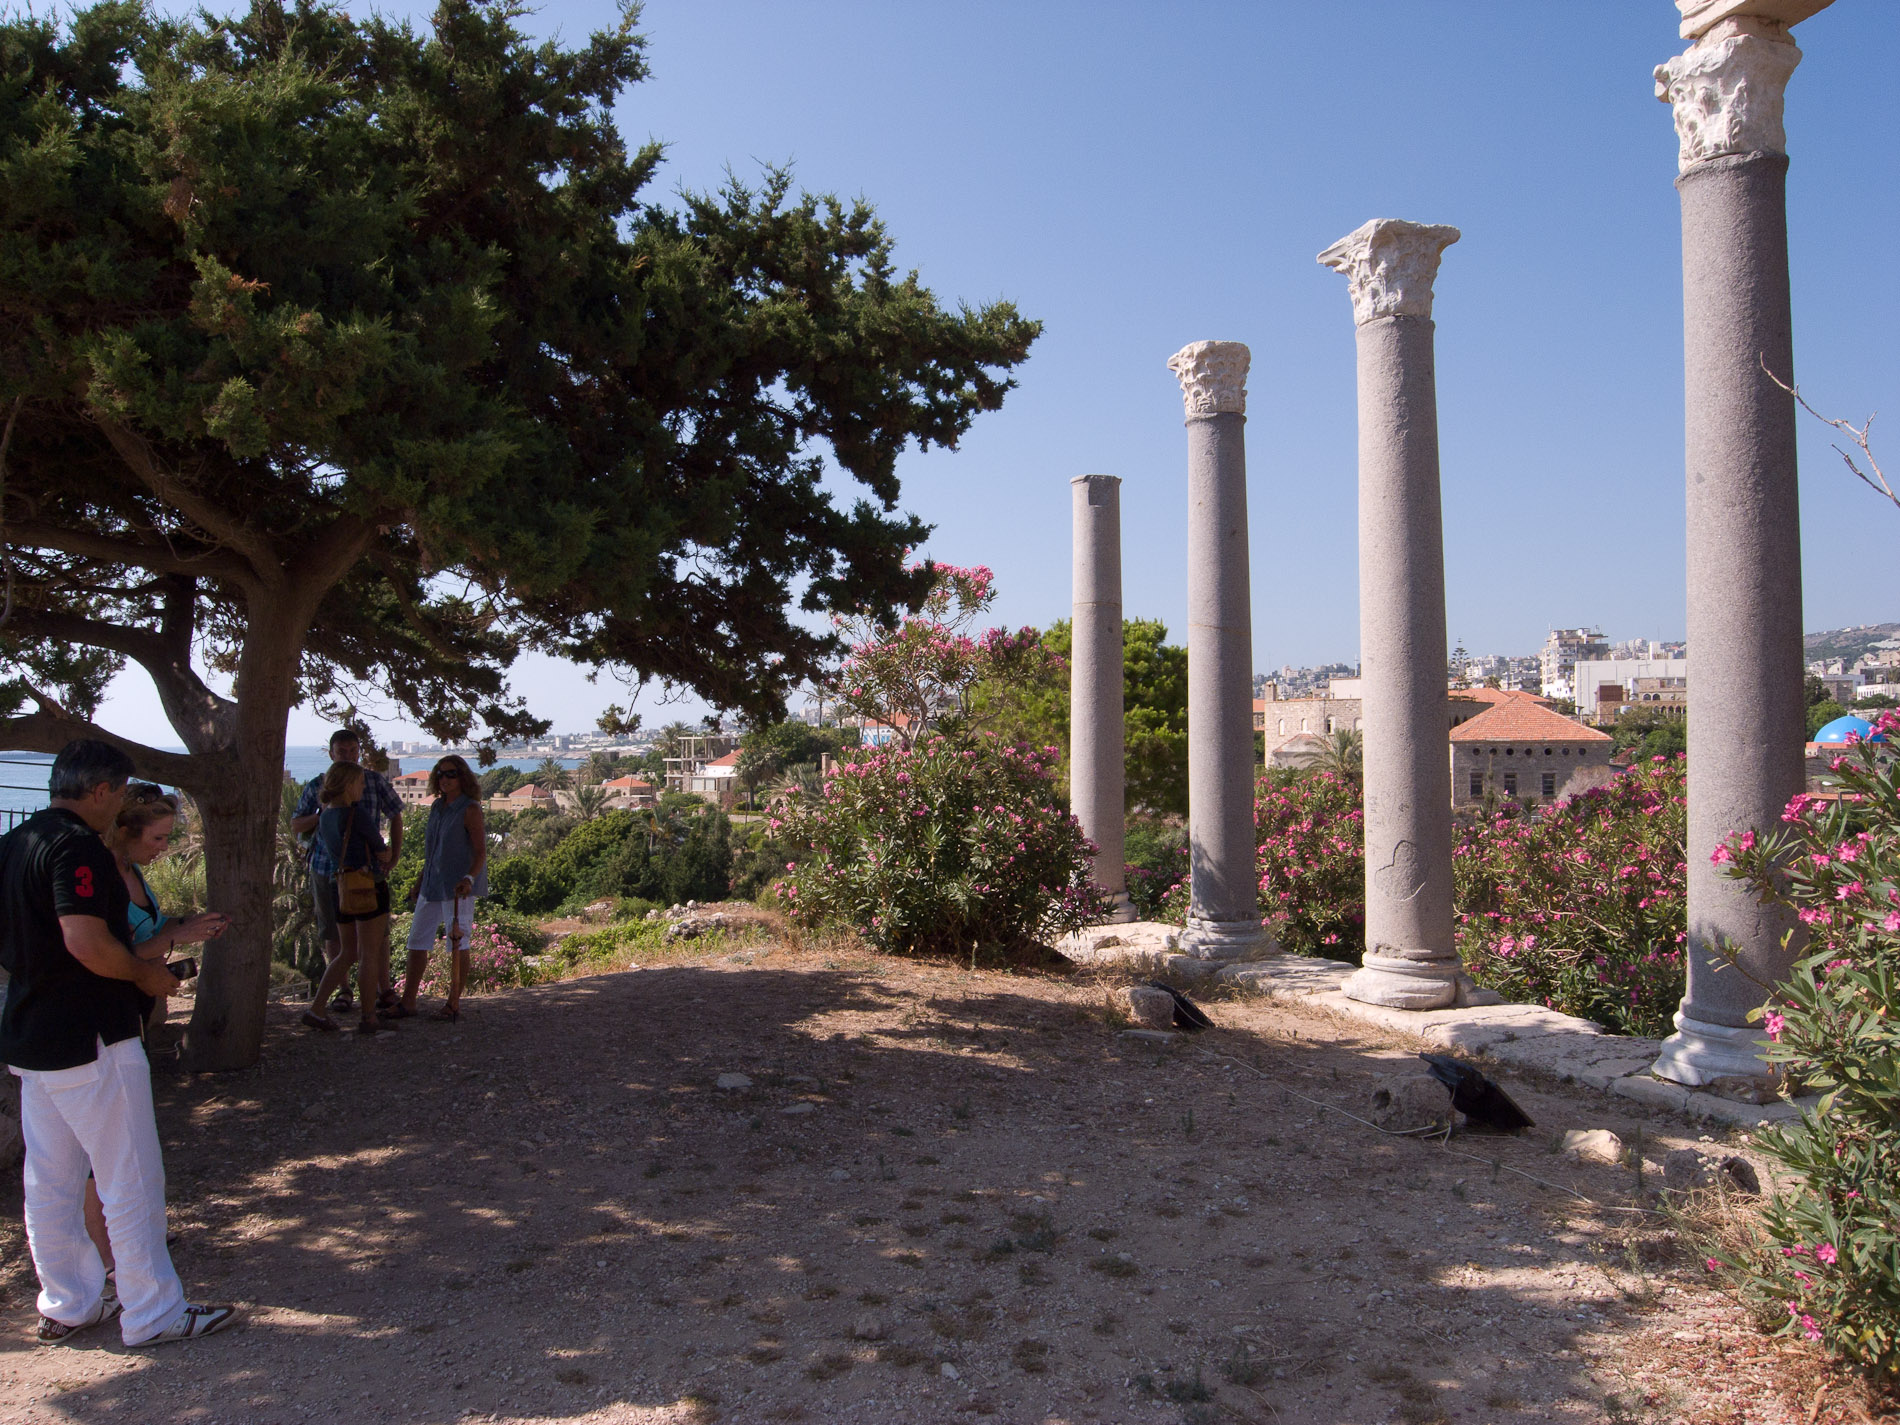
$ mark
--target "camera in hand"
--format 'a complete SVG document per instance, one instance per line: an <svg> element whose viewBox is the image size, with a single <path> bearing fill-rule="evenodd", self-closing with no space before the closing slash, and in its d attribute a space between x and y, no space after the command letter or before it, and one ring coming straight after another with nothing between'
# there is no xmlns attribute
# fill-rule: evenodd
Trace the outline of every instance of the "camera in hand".
<svg viewBox="0 0 1900 1425"><path fill-rule="evenodd" d="M181 982L195 978L198 973L198 964L195 958L188 957L180 960L168 962L166 968Z"/></svg>

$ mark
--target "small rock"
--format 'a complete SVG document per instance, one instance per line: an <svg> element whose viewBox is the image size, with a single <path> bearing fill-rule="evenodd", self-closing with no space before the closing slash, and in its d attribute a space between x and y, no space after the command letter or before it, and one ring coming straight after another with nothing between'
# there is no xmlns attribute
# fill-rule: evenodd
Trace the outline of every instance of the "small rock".
<svg viewBox="0 0 1900 1425"><path fill-rule="evenodd" d="M1098 950L1123 946L1126 942L1121 936L1111 934L1092 941L1093 948Z"/></svg>
<svg viewBox="0 0 1900 1425"><path fill-rule="evenodd" d="M1706 1188L1712 1185L1713 1177L1699 1152L1694 1149L1684 1148L1670 1151L1663 1157L1662 1168L1664 1189L1671 1192L1685 1192Z"/></svg>
<svg viewBox="0 0 1900 1425"><path fill-rule="evenodd" d="M1168 1045L1177 1045L1183 1042L1183 1036L1171 1031L1144 1029L1131 1029L1120 1032L1119 1037L1123 1039Z"/></svg>
<svg viewBox="0 0 1900 1425"><path fill-rule="evenodd" d="M753 1081L743 1073L730 1072L719 1075L716 1080L716 1087L723 1090L743 1090L751 1087Z"/></svg>
<svg viewBox="0 0 1900 1425"><path fill-rule="evenodd" d="M849 1172L841 1168L830 1170L827 1175L828 1179L833 1182L845 1182L849 1181L851 1176Z"/></svg>
<svg viewBox="0 0 1900 1425"><path fill-rule="evenodd" d="M960 1374L952 1364L945 1362L940 1366L940 1373L943 1378L951 1380L956 1380L960 1378Z"/></svg>
<svg viewBox="0 0 1900 1425"><path fill-rule="evenodd" d="M1780 1081L1778 1075L1769 1074L1756 1076L1738 1075L1717 1077L1704 1086L1704 1090L1722 1098L1737 1102L1758 1105L1770 1104L1780 1101Z"/></svg>
<svg viewBox="0 0 1900 1425"><path fill-rule="evenodd" d="M1453 1124L1454 1118L1450 1091L1437 1079L1427 1074L1385 1077L1376 1084L1370 1098L1370 1117L1375 1124L1389 1131L1402 1132L1445 1127Z"/></svg>
<svg viewBox="0 0 1900 1425"><path fill-rule="evenodd" d="M850 1329L850 1334L853 1339L864 1341L882 1341L886 1334L886 1325L876 1314L864 1314L855 1319Z"/></svg>
<svg viewBox="0 0 1900 1425"><path fill-rule="evenodd" d="M1152 1030L1168 1030L1172 1024L1175 1007L1173 997L1165 991L1142 985L1127 986L1123 994L1130 1018L1139 1027Z"/></svg>
<svg viewBox="0 0 1900 1425"><path fill-rule="evenodd" d="M1738 1155L1731 1155L1722 1159L1717 1168L1728 1181L1732 1189L1746 1196L1758 1196L1761 1191L1760 1179L1756 1169L1747 1159Z"/></svg>
<svg viewBox="0 0 1900 1425"><path fill-rule="evenodd" d="M1560 1150L1582 1160L1611 1164L1620 1163L1624 1159L1625 1147L1618 1134L1606 1129L1569 1130L1564 1133Z"/></svg>
<svg viewBox="0 0 1900 1425"><path fill-rule="evenodd" d="M797 1102L782 1109L781 1113L785 1115L805 1115L815 1112L815 1104L808 1102Z"/></svg>
<svg viewBox="0 0 1900 1425"><path fill-rule="evenodd" d="M328 1117L328 1112L323 1104L312 1104L304 1109L301 1116L305 1121L320 1122Z"/></svg>

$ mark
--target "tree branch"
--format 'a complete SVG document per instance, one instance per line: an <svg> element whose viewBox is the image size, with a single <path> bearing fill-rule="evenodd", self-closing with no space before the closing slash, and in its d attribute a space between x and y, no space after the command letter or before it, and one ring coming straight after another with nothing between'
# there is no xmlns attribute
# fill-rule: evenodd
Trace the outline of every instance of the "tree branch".
<svg viewBox="0 0 1900 1425"><path fill-rule="evenodd" d="M285 570L290 587L309 597L309 608L306 618L312 615L322 599L363 555L376 535L378 526L357 515L340 515L309 541L288 564Z"/></svg>
<svg viewBox="0 0 1900 1425"><path fill-rule="evenodd" d="M0 720L0 745L19 750L57 754L71 740L89 738L103 741L121 749L133 759L138 775L195 792L220 780L214 773L218 758L161 751L116 735L93 723L56 709L57 704L43 705L42 711Z"/></svg>
<svg viewBox="0 0 1900 1425"><path fill-rule="evenodd" d="M123 462L158 499L171 506L221 545L234 551L247 565L254 581L279 588L286 582L286 572L265 539L210 500L203 497L161 467L146 441L139 434L113 421L100 419L96 422Z"/></svg>
<svg viewBox="0 0 1900 1425"><path fill-rule="evenodd" d="M1784 381L1767 368L1764 359L1762 369L1776 385L1791 395L1804 410L1821 422L1846 434L1860 450L1872 471L1872 475L1862 471L1852 456L1838 445L1831 447L1840 455L1850 472L1878 493L1900 507L1900 497L1888 481L1871 452L1869 437L1872 422L1877 413L1871 414L1864 425L1857 428L1847 421L1822 415L1807 402L1796 386Z"/></svg>
<svg viewBox="0 0 1900 1425"><path fill-rule="evenodd" d="M44 548L104 562L142 568L157 574L209 575L228 578L240 583L254 585L258 582L245 563L215 548L199 554L182 554L162 540L126 540L64 526L28 523L9 526L9 541L15 546Z"/></svg>
<svg viewBox="0 0 1900 1425"><path fill-rule="evenodd" d="M77 643L121 653L139 663L153 681L171 724L192 743L194 733L206 743L229 743L234 704L208 688L189 666L190 642L185 643L183 661L176 656L176 647L160 632L114 624L55 611L23 609L15 611L15 628L66 643Z"/></svg>

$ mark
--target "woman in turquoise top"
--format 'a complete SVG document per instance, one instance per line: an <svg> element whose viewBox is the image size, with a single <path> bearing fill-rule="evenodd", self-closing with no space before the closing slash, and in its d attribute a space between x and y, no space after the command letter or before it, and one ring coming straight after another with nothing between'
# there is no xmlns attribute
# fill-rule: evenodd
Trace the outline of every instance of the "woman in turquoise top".
<svg viewBox="0 0 1900 1425"><path fill-rule="evenodd" d="M425 860L408 941L408 963L399 1015L414 1015L422 976L439 927L446 931L450 944L450 984L446 1002L431 1018L453 1022L459 1018L459 1004L468 969L467 934L472 928L476 900L487 893L485 824L477 779L463 757L444 756L432 770L426 787L433 798L425 833Z"/></svg>
<svg viewBox="0 0 1900 1425"><path fill-rule="evenodd" d="M220 937L228 926L228 917L213 910L182 918L166 916L142 875L142 867L166 854L176 822L178 802L157 785L136 782L128 784L122 809L105 839L118 865L131 900L128 915L134 953L146 959L164 959L177 947ZM108 1271L114 1266L102 1206L91 1178L85 1187L85 1219L88 1232ZM146 1019L152 1019L159 1002L141 995Z"/></svg>

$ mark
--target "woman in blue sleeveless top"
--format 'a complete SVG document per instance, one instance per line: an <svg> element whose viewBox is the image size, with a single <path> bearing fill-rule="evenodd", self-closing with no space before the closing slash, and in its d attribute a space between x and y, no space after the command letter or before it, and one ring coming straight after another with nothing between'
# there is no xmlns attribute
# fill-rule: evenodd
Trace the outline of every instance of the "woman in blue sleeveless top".
<svg viewBox="0 0 1900 1425"><path fill-rule="evenodd" d="M425 860L408 942L408 962L399 1014L414 1014L421 979L439 928L448 935L451 950L450 985L446 1003L430 1017L451 1022L459 1019L459 1004L468 969L467 933L472 929L476 899L487 894L485 824L477 779L464 758L453 755L443 757L432 770L426 787L433 798L425 833Z"/></svg>

